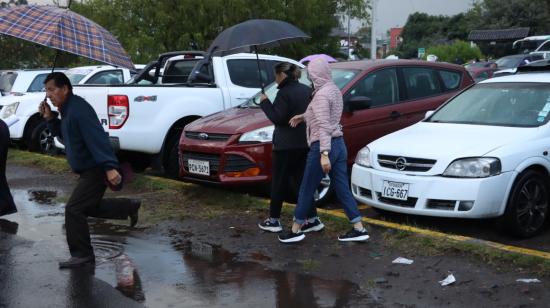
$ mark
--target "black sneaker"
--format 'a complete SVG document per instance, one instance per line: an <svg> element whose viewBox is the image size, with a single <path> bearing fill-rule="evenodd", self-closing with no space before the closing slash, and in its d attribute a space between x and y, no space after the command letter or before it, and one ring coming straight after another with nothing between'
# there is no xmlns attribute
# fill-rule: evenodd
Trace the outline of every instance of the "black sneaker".
<svg viewBox="0 0 550 308"><path fill-rule="evenodd" d="M301 228L301 232L306 233L310 232L314 232L321 231L326 226L320 221L319 217L318 219L317 217L313 223L308 222L304 225Z"/></svg>
<svg viewBox="0 0 550 308"><path fill-rule="evenodd" d="M296 233L294 233L291 231L287 233L279 236L278 238L280 242L285 243L293 243L301 241L305 238L305 234L304 236L303 232L299 231Z"/></svg>
<svg viewBox="0 0 550 308"><path fill-rule="evenodd" d="M352 228L352 230L343 235L339 236L338 240L343 242L354 241L366 241L370 237L365 227L362 231L358 231L354 228Z"/></svg>
<svg viewBox="0 0 550 308"><path fill-rule="evenodd" d="M274 232L280 232L283 230L281 225L279 221L277 220L274 222L272 222L269 218L264 221L258 224L258 227L263 230L265 231Z"/></svg>

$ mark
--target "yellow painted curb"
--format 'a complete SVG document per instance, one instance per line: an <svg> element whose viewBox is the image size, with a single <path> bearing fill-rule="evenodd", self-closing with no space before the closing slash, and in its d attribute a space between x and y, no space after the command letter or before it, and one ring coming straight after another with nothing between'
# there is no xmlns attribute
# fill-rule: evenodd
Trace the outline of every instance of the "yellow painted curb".
<svg viewBox="0 0 550 308"><path fill-rule="evenodd" d="M506 245L490 241L478 239L466 236L453 235L435 231L423 229L416 227L399 224L380 220L371 218L363 217L363 221L369 224L415 233L435 238L451 240L456 242L473 243L488 246L499 250L532 256L539 257L545 259L550 260L550 252L546 252L542 251L514 246ZM317 211L323 213L334 216L347 219L347 217L344 213L337 210L333 210L317 209Z"/></svg>

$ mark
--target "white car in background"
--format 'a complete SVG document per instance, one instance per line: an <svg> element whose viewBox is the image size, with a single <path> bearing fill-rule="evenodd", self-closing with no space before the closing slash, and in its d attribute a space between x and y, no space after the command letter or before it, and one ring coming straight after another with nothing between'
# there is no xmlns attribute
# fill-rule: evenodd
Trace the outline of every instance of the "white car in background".
<svg viewBox="0 0 550 308"><path fill-rule="evenodd" d="M22 144L31 150L44 153L55 153L57 150L54 145L54 141L45 123L38 113L38 108L39 104L45 97L44 86L43 82L51 70L49 70L39 79L40 91L35 91L31 93L22 93L18 95L6 96L0 98L0 119L6 119L12 116L16 116L19 120L17 123L10 127L10 138L14 141ZM74 68L64 71L73 85L81 84L92 85L107 85L122 84L129 80L137 72L124 68L120 68L107 65L99 65L95 66L86 66Z"/></svg>
<svg viewBox="0 0 550 308"><path fill-rule="evenodd" d="M499 222L503 229L521 237L531 237L541 230L549 213L550 191L550 123L550 72L512 75L483 81L451 99L423 121L372 142L358 152L352 171L352 190L356 199L379 209L409 214L444 217L469 218L500 217Z"/></svg>
<svg viewBox="0 0 550 308"><path fill-rule="evenodd" d="M22 69L18 70L6 70L0 71L0 92L1 96L22 95L26 93L38 92L42 92L44 87L43 82L48 74L51 73L51 69ZM55 71L64 71L64 69L55 69Z"/></svg>

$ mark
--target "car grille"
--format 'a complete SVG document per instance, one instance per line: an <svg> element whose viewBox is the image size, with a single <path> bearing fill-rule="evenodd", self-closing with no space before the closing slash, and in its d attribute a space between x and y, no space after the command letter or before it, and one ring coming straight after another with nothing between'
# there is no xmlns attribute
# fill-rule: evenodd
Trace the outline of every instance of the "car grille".
<svg viewBox="0 0 550 308"><path fill-rule="evenodd" d="M219 174L220 170L220 156L215 154L211 154L194 152L182 152L182 159L185 170L188 171L188 160L190 159L208 161L210 168L210 175L215 176ZM255 166L255 164L243 156L230 154L226 156L226 161L224 169L224 172L237 172L246 170Z"/></svg>
<svg viewBox="0 0 550 308"><path fill-rule="evenodd" d="M428 159L407 157L386 155L378 155L378 161L379 165L386 168L395 169L401 171L408 171L425 172L430 170L436 162L436 160Z"/></svg>
<svg viewBox="0 0 550 308"><path fill-rule="evenodd" d="M409 197L407 200L400 200L382 197L380 192L377 192L376 194L378 201L391 205L393 205L403 207L415 207L418 198Z"/></svg>
<svg viewBox="0 0 550 308"><path fill-rule="evenodd" d="M455 209L456 201L457 200L445 200L433 199L429 199L426 207L430 209L443 210L448 210L452 211Z"/></svg>
<svg viewBox="0 0 550 308"><path fill-rule="evenodd" d="M189 159L200 160L209 162L210 174L213 176L217 175L219 171L220 159L219 155L213 154L209 154L193 152L183 152L182 155L182 160L186 171L189 171L188 162Z"/></svg>
<svg viewBox="0 0 550 308"><path fill-rule="evenodd" d="M255 166L255 164L244 157L239 155L227 155L226 158L226 162L224 170L226 172L237 172L246 170Z"/></svg>
<svg viewBox="0 0 550 308"><path fill-rule="evenodd" d="M201 140L223 141L224 141L228 140L231 136L231 134L225 134L211 133L195 132L185 131L185 135L187 138Z"/></svg>

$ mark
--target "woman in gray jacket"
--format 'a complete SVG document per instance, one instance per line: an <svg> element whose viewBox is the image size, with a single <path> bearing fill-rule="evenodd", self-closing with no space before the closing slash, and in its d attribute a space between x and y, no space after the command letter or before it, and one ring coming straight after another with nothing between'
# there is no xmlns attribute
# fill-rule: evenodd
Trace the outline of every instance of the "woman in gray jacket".
<svg viewBox="0 0 550 308"><path fill-rule="evenodd" d="M361 216L350 190L347 166L347 151L343 136L340 120L343 109L343 101L341 92L332 80L328 63L323 58L318 58L308 63L308 74L314 85L313 97L305 113L292 118L289 123L293 128L305 120L306 125L307 139L310 148L306 163L306 167L300 188L297 205L295 209L294 220L291 231L285 235L279 236L279 240L284 243L291 243L303 240L305 236L300 229L305 222L306 214L314 204L314 193L324 175L328 173L335 191L336 195L353 227L349 232L338 237L338 241L366 241L369 236L361 221Z"/></svg>

